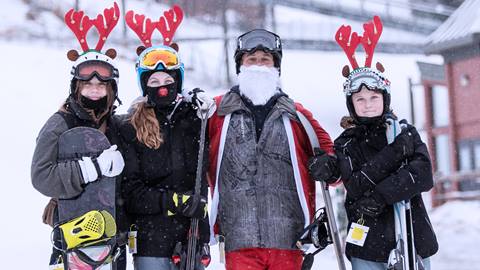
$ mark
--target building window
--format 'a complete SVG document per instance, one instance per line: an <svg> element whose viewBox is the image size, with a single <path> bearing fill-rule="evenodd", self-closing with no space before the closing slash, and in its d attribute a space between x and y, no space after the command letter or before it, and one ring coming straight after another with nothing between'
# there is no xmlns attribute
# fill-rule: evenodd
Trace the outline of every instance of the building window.
<svg viewBox="0 0 480 270"><path fill-rule="evenodd" d="M448 126L449 122L448 89L444 86L436 85L432 87L432 105L433 123L435 127Z"/></svg>
<svg viewBox="0 0 480 270"><path fill-rule="evenodd" d="M460 172L464 172L471 171L473 168L473 164L471 144L469 143L463 143L458 146L459 162L459 170Z"/></svg>
<svg viewBox="0 0 480 270"><path fill-rule="evenodd" d="M443 175L448 175L450 172L450 159L449 142L448 135L439 135L435 137L435 148L436 168L436 172L440 173Z"/></svg>
<svg viewBox="0 0 480 270"><path fill-rule="evenodd" d="M414 124L418 130L423 130L426 126L426 122L425 97L425 93L423 85L415 85L417 86L412 86L412 88L411 92L413 96L413 111L415 120Z"/></svg>
<svg viewBox="0 0 480 270"><path fill-rule="evenodd" d="M473 145L473 154L474 166L473 166L475 170L480 170L480 141L475 141Z"/></svg>

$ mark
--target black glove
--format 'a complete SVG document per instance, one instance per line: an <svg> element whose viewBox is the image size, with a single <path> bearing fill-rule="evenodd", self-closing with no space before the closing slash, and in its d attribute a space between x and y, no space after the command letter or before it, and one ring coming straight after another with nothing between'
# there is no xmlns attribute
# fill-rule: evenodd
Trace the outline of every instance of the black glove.
<svg viewBox="0 0 480 270"><path fill-rule="evenodd" d="M180 205L179 206L179 213L187 217L194 218L202 219L206 217L207 215L207 199L200 196L198 201L194 206L194 196L189 197L186 202Z"/></svg>
<svg viewBox="0 0 480 270"><path fill-rule="evenodd" d="M354 205L355 209L359 215L366 215L372 217L378 217L384 210L386 206L385 200L382 198L380 194L373 192L367 192L367 195L361 198L357 201L356 201Z"/></svg>
<svg viewBox="0 0 480 270"><path fill-rule="evenodd" d="M197 101L201 103L200 104L204 103L202 102L203 100L198 98L198 94L200 93L204 93L205 91L199 88L195 88L187 93L190 95L191 95L191 101L193 104L197 104Z"/></svg>
<svg viewBox="0 0 480 270"><path fill-rule="evenodd" d="M407 158L413 155L415 150L415 145L414 138L409 128L404 128L401 133L397 136L396 136L394 141L390 144L394 149L397 154L403 159Z"/></svg>
<svg viewBox="0 0 480 270"><path fill-rule="evenodd" d="M320 149L313 157L309 159L308 166L309 171L310 175L314 180L319 181L323 181L329 184L336 182L340 175L340 172L337 164L337 160L335 156L330 155Z"/></svg>
<svg viewBox="0 0 480 270"><path fill-rule="evenodd" d="M179 214L188 217L193 218L197 218L202 219L206 217L207 213L207 202L206 198L200 196L200 197L197 203L194 202L194 196L189 193L179 193L170 191L165 193L164 199L163 199L167 215L168 216Z"/></svg>

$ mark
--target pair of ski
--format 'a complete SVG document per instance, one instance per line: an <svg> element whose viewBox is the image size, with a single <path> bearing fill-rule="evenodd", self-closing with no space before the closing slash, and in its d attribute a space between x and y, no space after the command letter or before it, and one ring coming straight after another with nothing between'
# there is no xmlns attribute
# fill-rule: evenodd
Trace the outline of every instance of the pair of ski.
<svg viewBox="0 0 480 270"><path fill-rule="evenodd" d="M390 252L387 265L387 270L424 270L422 259L416 252L414 240L414 235L411 204L409 199L404 201L398 202L393 205L394 209L395 232L396 240L396 248ZM391 117L387 117L387 140L389 144L393 142L396 136L400 134L401 130L406 127L406 125Z"/></svg>

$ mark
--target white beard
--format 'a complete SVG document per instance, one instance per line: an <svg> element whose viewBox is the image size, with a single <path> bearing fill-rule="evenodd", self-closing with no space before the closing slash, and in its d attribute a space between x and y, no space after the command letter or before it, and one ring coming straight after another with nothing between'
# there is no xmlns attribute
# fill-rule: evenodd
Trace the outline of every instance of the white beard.
<svg viewBox="0 0 480 270"><path fill-rule="evenodd" d="M278 69L274 67L269 67L253 65L248 67L242 66L240 68L240 72L238 75L239 89L241 94L250 99L254 105L263 105L273 96L278 93L279 93L280 81Z"/></svg>

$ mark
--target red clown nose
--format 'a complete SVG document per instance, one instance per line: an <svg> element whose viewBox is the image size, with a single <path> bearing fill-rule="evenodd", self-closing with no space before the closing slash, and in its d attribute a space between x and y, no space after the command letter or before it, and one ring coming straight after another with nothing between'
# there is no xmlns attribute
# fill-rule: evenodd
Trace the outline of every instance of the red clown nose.
<svg viewBox="0 0 480 270"><path fill-rule="evenodd" d="M160 88L159 89L157 93L159 95L157 96L164 97L168 95L168 89L164 87L162 87Z"/></svg>

